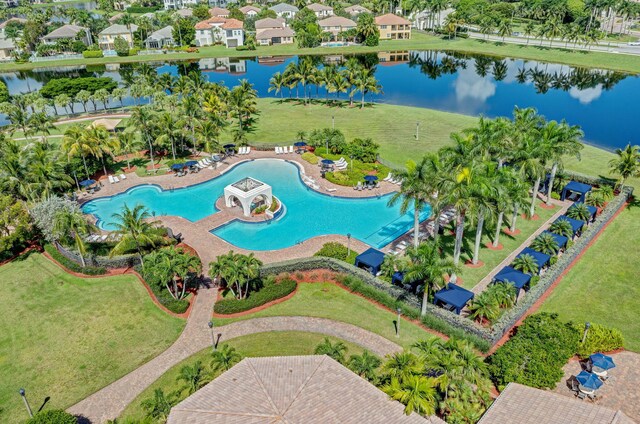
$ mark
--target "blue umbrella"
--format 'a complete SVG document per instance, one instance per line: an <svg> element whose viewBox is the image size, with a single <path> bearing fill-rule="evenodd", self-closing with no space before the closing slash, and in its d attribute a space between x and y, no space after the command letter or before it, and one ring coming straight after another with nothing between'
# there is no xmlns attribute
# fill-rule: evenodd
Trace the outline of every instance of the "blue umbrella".
<svg viewBox="0 0 640 424"><path fill-rule="evenodd" d="M234 148L235 146L235 144L229 143L231 144L227 144L223 146L226 149Z"/></svg>
<svg viewBox="0 0 640 424"><path fill-rule="evenodd" d="M88 179L83 181L82 180L79 184L83 187L86 187L92 185L96 183L96 181L92 179Z"/></svg>
<svg viewBox="0 0 640 424"><path fill-rule="evenodd" d="M212 158L213 161L217 162L221 160L221 157L220 156L216 154L217 155L213 155Z"/></svg>
<svg viewBox="0 0 640 424"><path fill-rule="evenodd" d="M178 163L171 166L172 171L173 170L182 170L180 169L184 168L184 164L180 163Z"/></svg>
<svg viewBox="0 0 640 424"><path fill-rule="evenodd" d="M378 177L373 175L368 175L363 178L367 181L370 182L372 182L378 180Z"/></svg>
<svg viewBox="0 0 640 424"><path fill-rule="evenodd" d="M330 165L334 164L334 161L329 159L323 159L321 162L326 165Z"/></svg>
<svg viewBox="0 0 640 424"><path fill-rule="evenodd" d="M191 160L189 161L188 161L184 164L188 167L191 167L196 165L197 163L197 161Z"/></svg>
<svg viewBox="0 0 640 424"><path fill-rule="evenodd" d="M307 143L303 141L299 141L299 142L294 143L294 146L298 147L302 147L307 145Z"/></svg>
<svg viewBox="0 0 640 424"><path fill-rule="evenodd" d="M616 366L612 358L601 353L597 353L590 356L590 358L592 365L601 369L606 370L617 367Z"/></svg>
<svg viewBox="0 0 640 424"><path fill-rule="evenodd" d="M582 387L589 389L596 390L600 388L603 384L599 377L589 372L585 371L581 371L576 377L576 379Z"/></svg>

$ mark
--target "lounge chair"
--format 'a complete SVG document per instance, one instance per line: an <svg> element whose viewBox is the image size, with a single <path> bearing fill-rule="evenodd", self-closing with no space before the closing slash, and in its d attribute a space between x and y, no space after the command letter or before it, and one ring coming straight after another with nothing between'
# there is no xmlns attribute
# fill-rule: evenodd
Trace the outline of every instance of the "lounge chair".
<svg viewBox="0 0 640 424"><path fill-rule="evenodd" d="M107 235L103 235L101 236L99 241L102 242L103 242L107 239L108 235L107 233Z"/></svg>
<svg viewBox="0 0 640 424"><path fill-rule="evenodd" d="M388 182L392 180L392 174L390 173L382 180Z"/></svg>
<svg viewBox="0 0 640 424"><path fill-rule="evenodd" d="M335 188L329 188L325 187L325 190L328 192L334 192L338 190Z"/></svg>
<svg viewBox="0 0 640 424"><path fill-rule="evenodd" d="M109 175L108 174L108 179L111 184L115 183L114 182L113 176Z"/></svg>
<svg viewBox="0 0 640 424"><path fill-rule="evenodd" d="M290 146L289 147L289 153L294 153L294 146L292 145Z"/></svg>
<svg viewBox="0 0 640 424"><path fill-rule="evenodd" d="M334 162L336 165L341 164L345 164L348 162L343 158L345 157L341 157L340 159Z"/></svg>
<svg viewBox="0 0 640 424"><path fill-rule="evenodd" d="M125 174L120 174L120 178L121 180L125 180L127 178Z"/></svg>
<svg viewBox="0 0 640 424"><path fill-rule="evenodd" d="M118 183L119 181L118 177L117 176L113 176L113 179L114 183Z"/></svg>
<svg viewBox="0 0 640 424"><path fill-rule="evenodd" d="M375 186L373 188L377 189L380 188L380 183L378 182L376 182Z"/></svg>
<svg viewBox="0 0 640 424"><path fill-rule="evenodd" d="M212 163L210 159L206 158L204 158L203 160L202 158L202 163L208 166Z"/></svg>
<svg viewBox="0 0 640 424"><path fill-rule="evenodd" d="M274 149L274 151L277 155L278 154L279 148L277 145Z"/></svg>
<svg viewBox="0 0 640 424"><path fill-rule="evenodd" d="M249 146L247 146L245 150L245 155L246 155L250 154L251 150L251 147Z"/></svg>
<svg viewBox="0 0 640 424"><path fill-rule="evenodd" d="M360 190L361 184L361 182L359 182L354 186L354 190Z"/></svg>

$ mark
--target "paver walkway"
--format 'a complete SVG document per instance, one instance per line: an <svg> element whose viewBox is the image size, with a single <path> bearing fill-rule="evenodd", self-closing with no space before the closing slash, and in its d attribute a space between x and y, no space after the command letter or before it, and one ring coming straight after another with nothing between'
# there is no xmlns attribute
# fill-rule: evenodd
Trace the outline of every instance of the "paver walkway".
<svg viewBox="0 0 640 424"><path fill-rule="evenodd" d="M118 417L128 405L144 390L173 366L201 350L211 346L211 333L206 323L209 322L215 289L204 289L199 294L185 329L177 341L163 353L120 379L102 389L68 409L70 413L83 417L92 423L101 423ZM214 333L219 339L218 343L244 335L273 331L299 331L320 333L340 338L359 345L380 356L403 350L400 346L383 337L353 325L322 318L304 317L292 316L294 317L273 317L250 319L215 328Z"/></svg>

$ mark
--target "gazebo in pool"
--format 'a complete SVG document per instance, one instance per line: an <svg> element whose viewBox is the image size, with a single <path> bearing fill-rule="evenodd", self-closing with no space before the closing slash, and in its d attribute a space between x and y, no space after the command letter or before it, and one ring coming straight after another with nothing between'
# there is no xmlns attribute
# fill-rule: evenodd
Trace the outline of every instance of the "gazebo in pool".
<svg viewBox="0 0 640 424"><path fill-rule="evenodd" d="M357 267L366 269L371 272L374 276L377 275L384 260L384 253L380 251L373 248L370 248L364 252L356 257L354 265Z"/></svg>
<svg viewBox="0 0 640 424"><path fill-rule="evenodd" d="M531 255L534 259L538 267L538 274L542 268L548 263L551 257L549 255L536 251L529 247L524 248L521 252L516 256L519 257L526 254Z"/></svg>
<svg viewBox="0 0 640 424"><path fill-rule="evenodd" d="M246 177L224 188L225 205L228 207L234 207L234 199L239 202L243 210L244 216L249 217L254 207L264 203L268 208L272 203L272 190L271 186L250 177Z"/></svg>
<svg viewBox="0 0 640 424"><path fill-rule="evenodd" d="M518 290L523 289L527 290L531 279L531 276L520 271L510 266L506 266L502 268L494 278L494 282L505 283L510 283Z"/></svg>
<svg viewBox="0 0 640 424"><path fill-rule="evenodd" d="M433 303L437 305L441 305L448 309L453 310L459 315L469 300L473 299L474 293L457 285L449 282L446 287L435 293Z"/></svg>
<svg viewBox="0 0 640 424"><path fill-rule="evenodd" d="M573 194L579 195L577 202L584 203L586 199L587 194L591 191L592 187L591 185L574 181L570 181L563 189L561 195L561 200L564 201L567 197Z"/></svg>

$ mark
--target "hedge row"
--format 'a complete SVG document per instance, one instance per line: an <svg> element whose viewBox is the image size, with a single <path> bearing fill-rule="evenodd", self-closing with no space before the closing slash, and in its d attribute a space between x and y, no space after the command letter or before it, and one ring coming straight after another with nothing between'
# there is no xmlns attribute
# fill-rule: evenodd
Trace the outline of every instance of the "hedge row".
<svg viewBox="0 0 640 424"><path fill-rule="evenodd" d="M140 257L136 254L129 254L127 255L121 255L112 257L88 255L84 258L87 265L92 267L112 269L121 268L132 268L140 264ZM81 263L80 258L76 253L68 249L56 242L55 246L59 252L69 260L75 262L78 266Z"/></svg>
<svg viewBox="0 0 640 424"><path fill-rule="evenodd" d="M297 284L294 280L287 278L277 281L273 278L267 278L263 286L260 290L250 293L246 299L223 299L215 302L214 311L219 314L232 314L247 311L286 296L293 292L296 288Z"/></svg>
<svg viewBox="0 0 640 424"><path fill-rule="evenodd" d="M107 270L103 267L86 266L84 267L76 262L68 258L58 251L54 245L50 244L46 244L44 247L45 251L55 260L71 271L87 275L101 275L106 274Z"/></svg>
<svg viewBox="0 0 640 424"><path fill-rule="evenodd" d="M185 299L178 300L172 297L170 293L162 287L152 284L147 283L154 295L158 302L173 313L180 314L184 313L188 309L190 302ZM138 274L144 278L144 274L140 265L136 265L134 269Z"/></svg>
<svg viewBox="0 0 640 424"><path fill-rule="evenodd" d="M103 56L103 52L100 50L87 50L82 53L84 58L102 58Z"/></svg>

